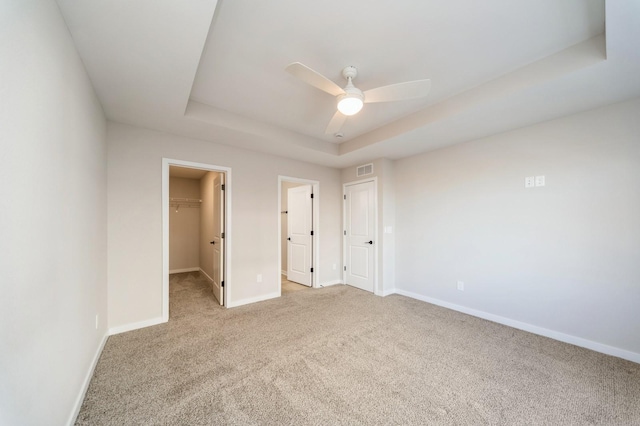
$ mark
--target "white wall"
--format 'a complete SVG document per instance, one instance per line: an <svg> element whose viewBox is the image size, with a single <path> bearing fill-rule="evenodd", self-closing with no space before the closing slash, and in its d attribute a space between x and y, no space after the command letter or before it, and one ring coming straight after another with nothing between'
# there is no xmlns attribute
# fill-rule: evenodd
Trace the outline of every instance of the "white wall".
<svg viewBox="0 0 640 426"><path fill-rule="evenodd" d="M105 118L55 1L45 0L0 1L0 145L4 154L0 175L0 313L0 425L61 425L73 420L96 355L106 336L107 311L106 304L106 169ZM96 313L100 320L97 330L95 324Z"/></svg>
<svg viewBox="0 0 640 426"><path fill-rule="evenodd" d="M509 319L578 338L627 351L627 358L640 354L640 118L640 99L591 111L398 161L395 166L397 228L396 241L396 285L401 290ZM546 187L524 189L524 177L546 175ZM465 282L465 291L456 290L457 279Z"/></svg>
<svg viewBox="0 0 640 426"><path fill-rule="evenodd" d="M320 259L318 284L338 280L340 271L331 269L333 263L340 264L341 242L341 194L340 171L324 167L217 144L109 122L108 128L109 248L109 327L119 327L160 318L162 305L162 234L161 173L162 157L232 168L232 224L230 229L231 249L231 278L227 284L228 301L231 305L278 295L280 272L278 246L278 174L320 181ZM257 274L263 274L263 283L256 283Z"/></svg>
<svg viewBox="0 0 640 426"><path fill-rule="evenodd" d="M200 212L202 207L200 203L177 202L177 205L172 205L169 211L169 272L198 268L200 263ZM170 177L169 184L169 192L170 198L179 198L200 199L200 180L184 178Z"/></svg>

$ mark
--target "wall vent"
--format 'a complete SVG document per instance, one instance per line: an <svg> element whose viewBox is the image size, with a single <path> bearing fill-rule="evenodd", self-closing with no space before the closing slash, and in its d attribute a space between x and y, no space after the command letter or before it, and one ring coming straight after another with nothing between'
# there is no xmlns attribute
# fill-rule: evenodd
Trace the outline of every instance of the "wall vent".
<svg viewBox="0 0 640 426"><path fill-rule="evenodd" d="M356 172L357 177L365 176L368 175L373 174L373 165L374 164L370 163L365 165L359 166L357 168L357 174Z"/></svg>

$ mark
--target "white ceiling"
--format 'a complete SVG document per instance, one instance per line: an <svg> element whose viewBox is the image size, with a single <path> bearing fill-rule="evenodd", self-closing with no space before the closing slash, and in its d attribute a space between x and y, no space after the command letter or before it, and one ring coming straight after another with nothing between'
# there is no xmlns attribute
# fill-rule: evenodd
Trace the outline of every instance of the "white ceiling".
<svg viewBox="0 0 640 426"><path fill-rule="evenodd" d="M117 121L338 167L382 157L397 158L509 130L584 110L640 96L640 2L606 2L606 38L604 0L484 0L429 0L397 2L382 0L372 3L364 0L309 2L290 0L259 2L244 0L196 0L181 3L172 0L58 1L108 118ZM323 132L335 109L335 99L284 72L285 66L294 61L302 62L344 86L340 72L345 65L355 65L360 73L354 83L362 90L403 81L430 78L433 86L428 98L392 103L369 104L345 124L341 142Z"/></svg>
<svg viewBox="0 0 640 426"><path fill-rule="evenodd" d="M191 168L175 166L169 166L169 173L170 177L180 178L193 179L199 180L210 171L208 170Z"/></svg>

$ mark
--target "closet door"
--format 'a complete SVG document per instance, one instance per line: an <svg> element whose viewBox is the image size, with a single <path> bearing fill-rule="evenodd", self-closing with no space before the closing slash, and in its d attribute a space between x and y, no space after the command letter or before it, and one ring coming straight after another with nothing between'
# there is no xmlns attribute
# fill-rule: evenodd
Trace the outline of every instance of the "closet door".
<svg viewBox="0 0 640 426"><path fill-rule="evenodd" d="M375 248L374 244L376 221L375 212L376 208L375 187L373 182L366 182L346 186L344 199L345 207L345 283L370 292L374 292L375 278Z"/></svg>
<svg viewBox="0 0 640 426"><path fill-rule="evenodd" d="M224 214L225 208L224 185L224 173L219 173L217 177L214 179L213 192L214 205L213 212L213 239L210 244L213 244L213 292L220 305L224 305L224 254L225 248L224 239L225 219Z"/></svg>
<svg viewBox="0 0 640 426"><path fill-rule="evenodd" d="M287 250L287 280L308 286L312 286L312 248L313 244L312 213L313 209L312 202L312 189L311 185L305 185L288 189L287 202L288 245Z"/></svg>

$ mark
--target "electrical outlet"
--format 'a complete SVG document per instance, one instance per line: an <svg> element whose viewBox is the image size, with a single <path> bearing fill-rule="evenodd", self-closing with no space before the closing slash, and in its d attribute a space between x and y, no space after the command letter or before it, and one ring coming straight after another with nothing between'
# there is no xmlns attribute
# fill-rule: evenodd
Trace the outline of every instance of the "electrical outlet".
<svg viewBox="0 0 640 426"><path fill-rule="evenodd" d="M332 264L332 268L333 270L337 270L337 264L333 263L335 264Z"/></svg>
<svg viewBox="0 0 640 426"><path fill-rule="evenodd" d="M457 281L457 290L462 291L464 291L464 282L462 281Z"/></svg>
<svg viewBox="0 0 640 426"><path fill-rule="evenodd" d="M535 177L533 176L528 176L530 177L525 177L525 188L531 188L535 186Z"/></svg>
<svg viewBox="0 0 640 426"><path fill-rule="evenodd" d="M541 176L535 176L535 185L536 187L540 187L545 186L545 176L543 175Z"/></svg>
<svg viewBox="0 0 640 426"><path fill-rule="evenodd" d="M257 274L257 283L262 283L262 274Z"/></svg>

